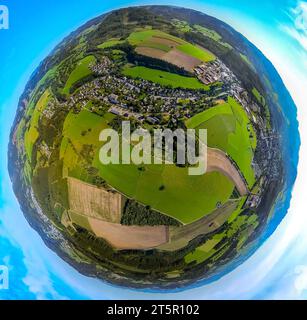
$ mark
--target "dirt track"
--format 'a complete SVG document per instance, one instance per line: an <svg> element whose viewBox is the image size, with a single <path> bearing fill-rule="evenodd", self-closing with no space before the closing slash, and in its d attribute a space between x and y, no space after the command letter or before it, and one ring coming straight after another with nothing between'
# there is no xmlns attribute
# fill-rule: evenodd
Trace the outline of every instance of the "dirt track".
<svg viewBox="0 0 307 320"><path fill-rule="evenodd" d="M232 180L239 192L241 196L247 195L248 191L246 184L238 170L226 155L223 151L217 149L207 148L207 172L217 171L222 173Z"/></svg>

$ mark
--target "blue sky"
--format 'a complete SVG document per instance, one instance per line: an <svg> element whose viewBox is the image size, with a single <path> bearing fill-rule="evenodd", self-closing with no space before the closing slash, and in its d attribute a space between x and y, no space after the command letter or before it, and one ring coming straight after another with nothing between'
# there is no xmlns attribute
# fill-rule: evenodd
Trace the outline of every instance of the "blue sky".
<svg viewBox="0 0 307 320"><path fill-rule="evenodd" d="M17 102L27 80L39 63L63 37L90 19L111 9L138 4L171 4L193 8L207 13L227 22L253 42L273 63L278 70L298 107L298 117L300 122L307 118L305 102L307 97L307 1L287 0L260 0L256 1L232 0L182 1L112 1L90 0L65 0L44 1L36 0L21 0L17 1L0 0L0 4L6 4L10 11L10 30L0 30L0 151L2 160L0 164L0 263L8 266L10 270L10 290L0 291L0 298L19 299L96 299L149 298L164 299L223 298L243 299L258 298L262 299L277 298L289 298L302 299L307 298L307 255L305 251L307 243L307 223L303 195L305 190L307 171L304 166L307 162L307 150L304 143L307 137L307 130L300 125L302 144L300 154L299 175L295 186L290 210L278 229L252 257L232 272L215 282L203 287L177 293L154 294L113 287L100 281L82 276L65 263L46 247L38 235L30 227L23 217L12 191L7 172L7 145L10 128L16 111Z"/></svg>

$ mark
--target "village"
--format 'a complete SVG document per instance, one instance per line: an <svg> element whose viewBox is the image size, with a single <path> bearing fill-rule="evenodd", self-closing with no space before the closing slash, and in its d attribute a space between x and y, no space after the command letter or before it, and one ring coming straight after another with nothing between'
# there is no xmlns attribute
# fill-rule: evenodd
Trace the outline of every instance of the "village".
<svg viewBox="0 0 307 320"><path fill-rule="evenodd" d="M228 97L232 97L241 104L247 113L252 125L258 133L258 150L262 151L257 153L252 163L259 188L257 192L251 192L246 202L247 207L257 207L261 200L261 191L267 186L268 180L263 173L271 172L271 177L278 176L277 162L273 160L277 147L273 131L269 133L259 105L242 86L240 82L227 66L219 59L197 66L194 71L197 78L211 89L207 90L193 90L167 87L163 87L158 84L142 79L134 79L118 74L114 74L114 64L108 57L104 57L100 63L91 65L91 69L97 75L96 79L81 86L74 94L70 96L68 102L63 104L63 108L77 112L82 109L87 109L93 113L102 114L107 111L123 119L133 120L141 126L148 125L158 129L166 126L175 128L188 119L199 113L216 105L225 103ZM44 112L47 117L52 117L57 108L55 101L49 103Z"/></svg>

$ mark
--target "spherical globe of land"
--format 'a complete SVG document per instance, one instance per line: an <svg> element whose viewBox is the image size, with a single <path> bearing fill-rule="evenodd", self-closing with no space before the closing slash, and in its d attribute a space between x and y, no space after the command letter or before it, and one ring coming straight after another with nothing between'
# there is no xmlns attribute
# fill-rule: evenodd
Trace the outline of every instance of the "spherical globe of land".
<svg viewBox="0 0 307 320"><path fill-rule="evenodd" d="M12 132L9 156L11 160L10 171L15 191L25 215L47 244L80 272L118 284L139 287L182 287L201 279L210 280L213 275L221 275L249 256L276 227L286 212L287 200L283 202L285 210L277 215L274 209L283 192L291 189L291 168L285 166L281 141L287 133L285 123L293 120L288 117L288 112L293 106L290 98L281 103L277 98L279 94L288 95L282 83L276 84L277 72L269 67L263 55L247 40L221 21L197 12L180 8L153 6L118 10L92 20L67 37L42 63L30 80L22 96ZM137 143L126 136L138 129L148 132L151 148L154 132L174 132L179 128L184 134L194 129L196 145L201 145L203 129L207 129L207 171L200 174L189 174L194 164L176 162L186 144L174 139L173 161L164 161L165 144L160 163L151 149L135 150ZM112 129L117 135L118 162L104 163L101 159L102 150L106 149L111 137L103 138L102 132L109 133ZM135 151L140 162L126 161ZM198 166L206 161L198 156ZM112 156L114 149L105 154Z"/></svg>

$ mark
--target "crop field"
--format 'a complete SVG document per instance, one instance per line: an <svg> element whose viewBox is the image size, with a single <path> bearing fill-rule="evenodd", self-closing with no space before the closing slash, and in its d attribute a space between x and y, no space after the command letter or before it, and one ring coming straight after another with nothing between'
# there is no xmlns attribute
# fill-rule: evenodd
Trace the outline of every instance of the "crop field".
<svg viewBox="0 0 307 320"><path fill-rule="evenodd" d="M178 49L173 49L163 56L163 60L176 65L181 68L185 69L187 71L193 72L194 68L197 66L201 64L201 60L191 55L189 55Z"/></svg>
<svg viewBox="0 0 307 320"><path fill-rule="evenodd" d="M92 218L87 218L93 233L97 236L105 239L114 247L118 249L144 249L153 248L168 242L168 226L127 226L106 222L98 219Z"/></svg>
<svg viewBox="0 0 307 320"><path fill-rule="evenodd" d="M81 79L91 74L93 72L89 69L89 65L94 62L96 60L94 56L88 56L79 61L77 65L70 75L63 90L64 95L65 94L69 94L70 93L70 89L74 83L75 83Z"/></svg>
<svg viewBox="0 0 307 320"><path fill-rule="evenodd" d="M187 43L177 47L178 50L190 56L200 60L203 62L208 62L214 60L214 55L207 51L191 44Z"/></svg>
<svg viewBox="0 0 307 320"><path fill-rule="evenodd" d="M133 78L140 78L157 83L164 86L170 86L174 88L198 89L208 90L208 86L204 85L195 78L187 77L167 72L163 71L139 66L140 67L133 67L129 68L129 67L124 68L123 73L124 75L129 76Z"/></svg>
<svg viewBox="0 0 307 320"><path fill-rule="evenodd" d="M60 158L63 159L64 167L64 176L70 175L70 176L90 182L88 175L84 170L81 162L80 155L88 156L89 160L91 156L89 150L97 150L100 144L99 141L99 135L102 130L109 126L106 124L113 119L114 115L106 113L103 118L86 110L82 110L79 114L69 113L65 120L63 130L63 137L60 149ZM84 146L88 144L89 140L91 142L90 149L88 150L84 150Z"/></svg>
<svg viewBox="0 0 307 320"><path fill-rule="evenodd" d="M166 52L168 52L171 50L169 44L170 41L165 39L161 39L161 41L158 40L158 38L153 38L152 41L145 41L140 44L137 48L149 48L156 49L159 51L161 51L162 55ZM166 40L167 41L162 41L162 40ZM168 44L165 44L166 43Z"/></svg>
<svg viewBox="0 0 307 320"><path fill-rule="evenodd" d="M208 146L214 148L220 149L227 153L237 164L251 189L255 181L255 176L251 165L255 148L257 144L256 134L252 126L244 109L233 99L229 97L228 102L209 109L196 115L187 121L185 125L189 128L202 129L207 129L208 139Z"/></svg>
<svg viewBox="0 0 307 320"><path fill-rule="evenodd" d="M70 210L69 212L69 216L72 223L78 225L94 234L99 238L103 238L109 242L113 247L120 250L127 249L145 249L157 247L168 242L169 238L169 228L166 226L126 226L101 220L97 218L88 217Z"/></svg>
<svg viewBox="0 0 307 320"><path fill-rule="evenodd" d="M156 48L148 47L137 47L136 50L137 53L143 55L151 57L157 59L161 59L165 56L165 52Z"/></svg>
<svg viewBox="0 0 307 320"><path fill-rule="evenodd" d="M93 186L76 179L72 178L68 178L68 188L69 206L72 211L81 213L88 217L97 218L106 221L116 223L120 223L123 204L123 199L122 195L116 192L111 192L104 189Z"/></svg>
<svg viewBox="0 0 307 320"><path fill-rule="evenodd" d="M69 215L71 222L91 232L93 231L88 221L88 217L85 216L72 211L69 211Z"/></svg>
<svg viewBox="0 0 307 320"><path fill-rule="evenodd" d="M181 39L158 30L153 30L144 30L132 33L128 38L129 43L137 47L136 50L140 53L147 56L164 60L183 68L188 71L192 72L195 67L203 62L213 61L216 57L211 53L203 48L196 46Z"/></svg>

